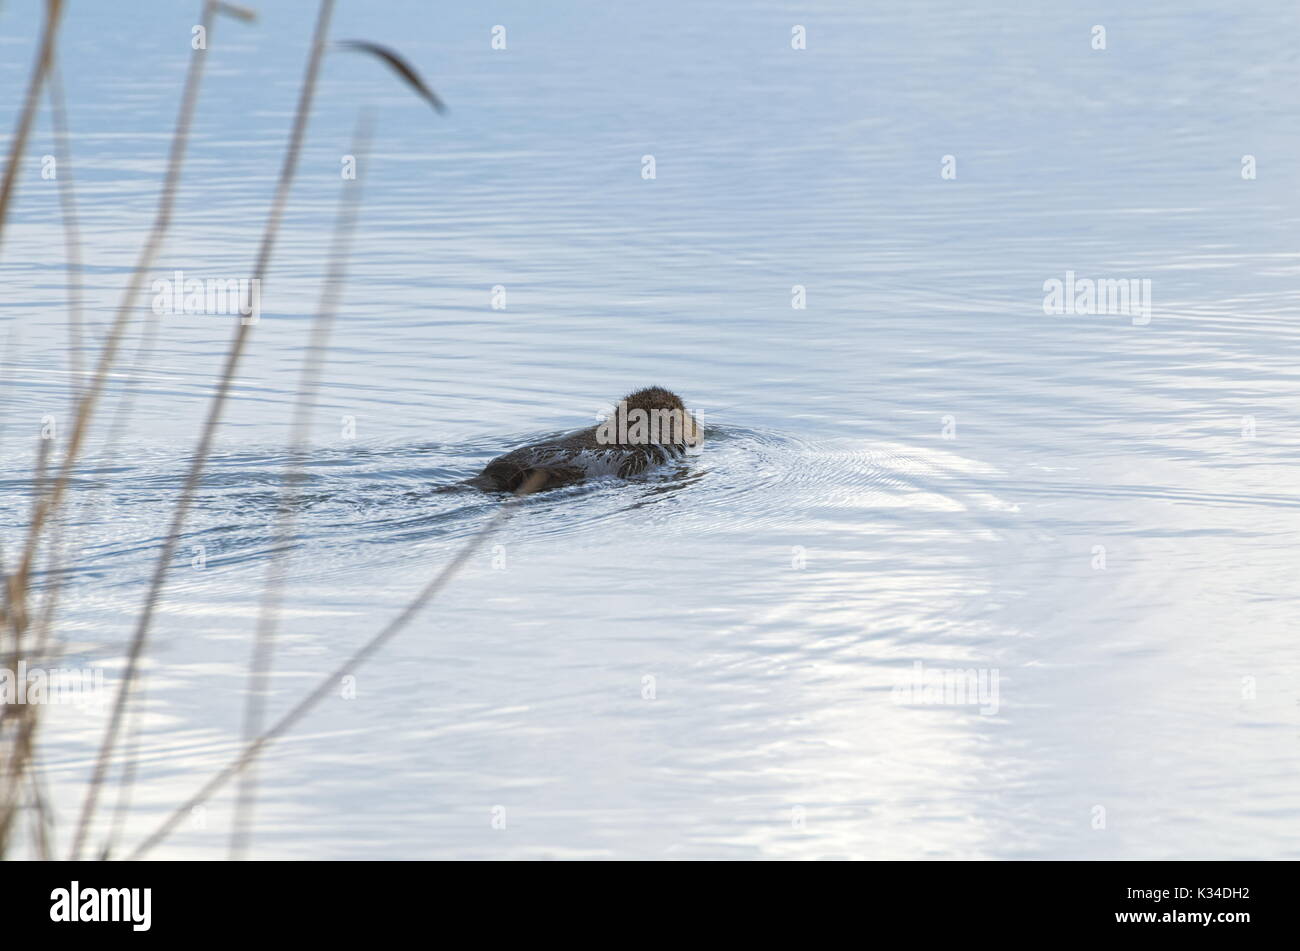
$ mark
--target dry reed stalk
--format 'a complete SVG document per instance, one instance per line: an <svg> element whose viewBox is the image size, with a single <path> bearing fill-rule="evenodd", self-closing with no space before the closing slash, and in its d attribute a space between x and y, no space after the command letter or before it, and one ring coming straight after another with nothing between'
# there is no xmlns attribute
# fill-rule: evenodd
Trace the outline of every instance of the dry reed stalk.
<svg viewBox="0 0 1300 951"><path fill-rule="evenodd" d="M10 595L21 597L25 594L28 578L38 550L46 521L58 508L66 492L74 464L87 435L95 404L104 387L131 312L137 303L144 276L156 257L170 222L206 57L205 50L195 50L188 70L157 213L149 236L137 260L118 310L111 325L89 386L79 401L60 472L49 492L43 495L34 512L19 564L10 578ZM212 0L204 0L200 24L210 36L215 5Z"/></svg>
<svg viewBox="0 0 1300 951"><path fill-rule="evenodd" d="M206 51L195 49L187 74L158 208L151 231L138 258L112 325L108 331L93 377L78 402L73 424L59 474L47 491L39 493L18 566L7 579L4 624L20 638L19 625L25 625L26 601L31 576L46 524L63 501L75 461L86 438L96 402L103 389L132 309L136 306L145 274L156 258L169 225L206 57ZM48 0L47 24L36 71L42 81L53 59L53 32L61 6L61 0ZM8 207L16 158L12 158L0 196L0 226ZM200 21L206 33L210 33L214 14L222 5L204 0ZM20 121L20 132L14 144L14 151L21 152L30 118ZM40 83L35 76L28 94L27 110L34 109ZM20 745L14 754L25 757L26 750Z"/></svg>
<svg viewBox="0 0 1300 951"><path fill-rule="evenodd" d="M12 195L16 185L19 164L22 160L33 123L43 84L54 60L58 30L62 11L62 0L46 0L44 22L37 56L27 90L25 100L11 144L8 162L3 177L0 181L0 248L3 241L5 225Z"/></svg>
<svg viewBox="0 0 1300 951"><path fill-rule="evenodd" d="M35 755L32 756L32 766L26 771L30 787L30 794L36 818L33 826L33 847L38 858L43 861L52 860L55 851L53 817L48 805L48 799L40 783L41 778Z"/></svg>
<svg viewBox="0 0 1300 951"><path fill-rule="evenodd" d="M170 220L205 59L204 51L196 50L188 71L159 206L150 236L141 252L114 322L108 333L93 379L78 403L72 430L59 474L48 491L38 492L25 544L15 571L6 578L3 627L10 630L18 647L26 621L26 603L31 574L47 520L56 511L68 486L74 462L87 434L94 404L104 385L130 313L137 301L144 274L155 258ZM53 35L61 8L61 0L48 0L46 27L34 76L0 196L0 226L2 230L12 192L14 172L25 141L41 85L53 59ZM10 748L7 783L21 783L22 766L28 762L36 723L34 717L24 720ZM9 790L0 790L11 804L0 816L0 856L4 853L16 803ZM206 30L210 30L214 7L212 0L205 0L200 21Z"/></svg>
<svg viewBox="0 0 1300 951"><path fill-rule="evenodd" d="M56 171L69 279L69 352L72 383L71 394L74 406L82 383L81 353L82 339L81 243L76 208L65 107L58 61L51 63L46 82L55 138ZM65 547L62 524L56 521L53 525L52 540L48 550L46 573L49 579L32 646L27 654L42 666L51 666L55 657L53 646L53 624L62 592L66 569L64 562ZM24 766L29 782L30 797L36 816L33 847L40 858L47 859L51 856L53 833L52 822L35 771L35 725L33 721L31 748ZM0 854L5 853L4 844L0 841ZM39 497L40 488L38 483L34 497Z"/></svg>
<svg viewBox="0 0 1300 951"><path fill-rule="evenodd" d="M74 402L81 387L82 365L83 309L81 240L76 206L73 173L66 117L66 109L59 68L56 62L51 68L47 85L55 142L56 173L65 241L65 251L71 284L69 290L69 355L73 380L72 395Z"/></svg>
<svg viewBox="0 0 1300 951"><path fill-rule="evenodd" d="M55 141L56 177L65 242L66 266L70 278L69 297L69 345L70 371L73 381L71 391L74 408L81 385L81 356L83 313L81 240L77 212L65 106L59 66L56 60L50 66L47 85ZM34 653L42 659L46 658L55 614L63 582L63 526L55 522L47 572L51 578L37 631Z"/></svg>
<svg viewBox="0 0 1300 951"><path fill-rule="evenodd" d="M0 731L9 730L10 738L0 744L0 750L6 753L0 772L0 855L5 854L11 832L21 804L26 768L33 753L36 728L38 724L37 705L30 703L0 704ZM29 652L39 666L41 659L34 651L27 651L23 645L28 623L24 600L10 606L12 649L7 661L9 670L17 671ZM40 486L46 477L51 440L41 439L33 481L33 498L39 497Z"/></svg>
<svg viewBox="0 0 1300 951"><path fill-rule="evenodd" d="M161 590L214 438L236 369L240 361L252 324L240 322L234 336L196 448L165 536L127 655L126 663L78 822L71 852L71 859L79 858L97 807L99 793L109 766L133 682L136 675ZM334 4L332 0L322 0L307 67L282 168L251 279L260 282L267 271L297 165L309 115Z"/></svg>
<svg viewBox="0 0 1300 951"><path fill-rule="evenodd" d="M261 733L274 639L277 630L289 560L288 550L294 540L295 516L310 427L331 330L339 309L356 222L369 146L369 121L363 113L353 134L349 153L355 157L359 173L353 181L344 181L333 228L328 267L301 372L290 435L290 449L275 517L272 550L260 604L246 695L243 734L245 744L251 742ZM256 763L252 761L242 775L237 797L229 853L230 860L240 860L246 854L250 840L256 792Z"/></svg>
<svg viewBox="0 0 1300 951"><path fill-rule="evenodd" d="M54 60L58 30L61 20L62 0L46 0L45 17L37 55L16 129L12 139L8 159L3 177L0 181L0 247L2 247L7 216L16 186L18 168L23 158L44 83ZM4 596L0 600L0 630L13 626L14 618L24 612L21 605L15 606L15 601L21 601L24 582L23 576L16 572L4 575Z"/></svg>

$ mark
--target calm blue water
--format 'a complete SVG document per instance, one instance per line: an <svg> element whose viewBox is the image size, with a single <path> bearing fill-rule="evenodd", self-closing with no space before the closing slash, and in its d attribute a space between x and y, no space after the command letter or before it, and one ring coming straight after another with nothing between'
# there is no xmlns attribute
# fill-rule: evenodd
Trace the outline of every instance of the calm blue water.
<svg viewBox="0 0 1300 951"><path fill-rule="evenodd" d="M373 59L331 53L253 337L154 629L139 737L139 776L122 843L136 842L238 749L246 675L299 370L323 278L342 166L359 109L373 108L376 125L355 249L315 416L286 605L274 661L272 716L289 706L403 607L491 512L488 496L430 492L541 433L586 426L623 393L652 383L674 388L710 427L705 452L685 468L534 497L413 625L262 760L254 857L1089 858L1300 856L1295 538L1300 526L1300 219L1292 166L1300 145L1296 4L1130 3L663 3L651 5L497 3L490 12L422 2L340 3L331 35L382 42L403 52L451 107L439 118ZM0 537L8 560L22 539L43 416L65 436L76 362L94 359L153 214L198 3L72 4L61 44L86 271L87 343L72 352L58 192L39 164L55 148L48 113L35 129L2 251ZM232 330L230 316L153 316L143 297L65 520L73 575L58 622L64 665L104 667L110 687ZM216 26L177 213L153 276L248 276L292 116L316 7L285 1ZM65 849L104 721L103 713L49 707L40 760ZM1151 281L1151 317L1043 313L1044 283L1067 276ZM0 10L0 130L12 131L32 56L39 5L26 1ZM915 666L997 674L997 704L899 702ZM224 857L234 800L221 794L152 855ZM121 439L107 438L120 399L133 407ZM791 49L792 26L806 26L807 49Z"/></svg>

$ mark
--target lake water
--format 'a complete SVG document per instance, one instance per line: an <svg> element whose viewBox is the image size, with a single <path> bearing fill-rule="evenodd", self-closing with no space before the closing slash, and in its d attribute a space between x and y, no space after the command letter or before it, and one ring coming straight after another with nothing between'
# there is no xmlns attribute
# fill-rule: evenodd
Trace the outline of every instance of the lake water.
<svg viewBox="0 0 1300 951"><path fill-rule="evenodd" d="M297 388L358 110L373 108L375 129L350 271L319 393L272 676L271 717L286 710L397 613L485 522L498 500L475 492L434 493L536 435L589 425L619 396L652 383L675 389L708 425L705 452L680 467L533 496L410 626L261 759L254 858L1171 858L1300 856L1296 534L1300 529L1300 209L1295 184L1300 10L1293 2L1020 4L664 3L650 5L497 3L490 12L420 2L340 3L330 35L393 46L450 105L441 118L374 59L340 51L327 58L298 178L216 449L166 586L145 668L136 786L118 848L136 843L239 749L247 671ZM2 248L0 542L10 564L28 523L33 465L43 426L66 436L77 361L93 361L152 219L199 3L72 4L60 43L85 261L87 341L72 351L58 185L39 174L55 143L47 111L36 125ZM153 315L143 295L64 519L71 577L59 617L63 666L102 669L111 690L235 322L229 315ZM259 23L217 22L174 222L151 279L248 277L278 172L316 13L313 3L262 3ZM103 710L47 707L40 767L66 851L105 720ZM33 53L38 4L5 4L0 22L0 129L12 133ZM1045 282L1149 280L1149 313L1044 313ZM223 858L235 809L228 789L185 821L151 856ZM966 670L988 689L981 699L902 687ZM92 841L108 834L116 773ZM108 434L122 398L132 402L119 439Z"/></svg>

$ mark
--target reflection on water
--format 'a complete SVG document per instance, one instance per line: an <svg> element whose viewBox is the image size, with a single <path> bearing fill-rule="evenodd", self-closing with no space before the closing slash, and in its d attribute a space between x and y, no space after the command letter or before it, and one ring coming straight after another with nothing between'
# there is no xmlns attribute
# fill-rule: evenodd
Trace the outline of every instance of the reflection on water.
<svg viewBox="0 0 1300 951"><path fill-rule="evenodd" d="M1298 380L1297 201L1284 165L1296 151L1294 5L1276 2L1225 12L1207 3L986 12L946 2L884 8L769 2L704 8L504 5L511 49L493 54L476 11L396 4L385 22L343 5L334 33L392 44L421 66L452 110L440 121L360 58L331 59L257 325L160 610L147 664L138 787L123 841L142 835L237 750L248 652L269 555L295 391L356 106L380 110L360 229L306 460L269 713L283 711L399 611L488 516L497 500L473 491L442 491L536 434L585 426L618 395L648 384L672 387L710 427L703 455L625 482L601 480L534 496L405 633L356 674L356 698L331 697L264 761L254 854L263 857L1294 857L1300 854L1300 791L1294 754ZM233 325L224 317L145 317L142 301L64 522L70 574L60 629L67 663L102 666L111 685ZM65 62L92 332L107 326L153 205L191 16L159 1L133 12L129 36L108 11L84 9L67 24ZM310 28L310 4L281 4L214 45L175 224L157 270L223 278L246 275L278 164ZM28 175L5 242L0 374L0 542L15 551L27 516L36 439L47 416L66 434L72 377L56 191ZM41 760L65 844L104 714L51 708ZM1152 281L1152 318L1043 313L1044 282L1066 274ZM996 715L968 703L899 703L893 689L920 661L927 670L999 672ZM232 804L219 797L156 854L223 856ZM28 57L0 62L0 128L10 129ZM4 46L16 55L32 41L10 10ZM789 50L792 23L808 25L809 49ZM1089 48L1091 24L1108 24L1110 48ZM43 119L32 152L51 147Z"/></svg>

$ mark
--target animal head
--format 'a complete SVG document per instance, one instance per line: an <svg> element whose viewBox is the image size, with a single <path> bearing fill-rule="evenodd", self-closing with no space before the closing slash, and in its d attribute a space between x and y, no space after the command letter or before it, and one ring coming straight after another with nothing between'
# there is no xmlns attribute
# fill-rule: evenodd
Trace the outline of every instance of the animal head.
<svg viewBox="0 0 1300 951"><path fill-rule="evenodd" d="M703 441L703 428L685 406L681 399L671 391L656 386L642 389L630 394L620 401L614 412L602 426L598 437L607 444L633 446L653 444L695 448Z"/></svg>

